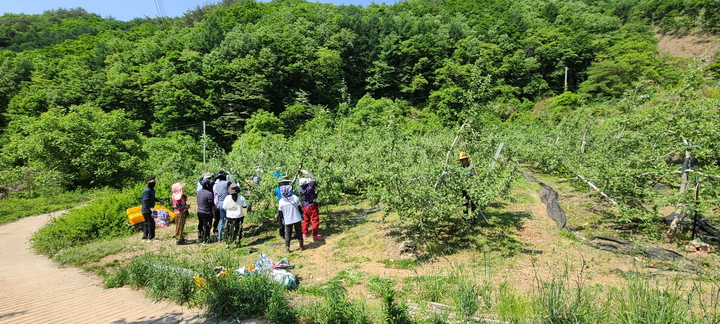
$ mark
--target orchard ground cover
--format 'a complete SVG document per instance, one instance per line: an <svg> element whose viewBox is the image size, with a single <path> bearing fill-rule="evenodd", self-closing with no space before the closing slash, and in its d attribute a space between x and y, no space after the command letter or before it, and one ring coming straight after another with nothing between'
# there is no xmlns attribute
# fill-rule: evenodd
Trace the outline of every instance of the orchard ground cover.
<svg viewBox="0 0 720 324"><path fill-rule="evenodd" d="M307 243L305 251L286 254L275 229L261 227L261 219L251 214L246 219L243 245L238 248L219 243L204 245L175 246L171 227L158 229L159 242L141 243L138 235L109 241L111 245L127 247L120 252L107 250L108 255L98 259L75 263L90 271L112 278L111 274L120 271L135 259L147 255L170 255L197 264L204 262L233 269L256 261L259 254L266 254L276 261L286 256L296 267L293 271L300 279L300 288L288 295L302 320L302 307L308 308L328 283L339 280L346 289L350 300L363 301L371 322L382 322L382 300L375 292L378 282L385 282L395 290L397 301L418 304L428 301L455 306L463 306L456 297L468 283L472 283L477 297L477 312L512 319L541 317L545 309L532 306L560 285L557 297L573 305L574 287L580 287L598 313L613 311L598 306L619 293L629 294L628 288L664 291L670 296L692 299L690 310L700 313L709 310L696 302L711 300L718 279L712 270L719 264L716 256L688 255L698 271L683 271L681 263L653 261L639 255L624 255L598 250L582 243L584 239L593 236L621 236L642 246L663 247L686 254L674 243L649 239L642 231L629 230L609 220L605 214L613 212L612 208L593 194L571 185L570 181L536 173L534 175L560 192L560 203L566 211L573 230L558 230L554 222L547 216L538 196L539 186L520 178L513 183L513 189L507 197L491 205L475 226L448 225L439 232L446 236L434 240L418 241L418 251L413 254L399 254L401 242L414 238L410 228L397 221L397 214L386 215L382 206L375 206L364 200L345 199L321 208L323 241ZM74 248L58 255L67 257L76 251L99 250L109 242L102 242ZM191 217L186 231L195 237L196 217ZM576 312L595 309L587 305ZM292 249L297 251L297 244L293 242ZM587 323L598 322L585 318Z"/></svg>

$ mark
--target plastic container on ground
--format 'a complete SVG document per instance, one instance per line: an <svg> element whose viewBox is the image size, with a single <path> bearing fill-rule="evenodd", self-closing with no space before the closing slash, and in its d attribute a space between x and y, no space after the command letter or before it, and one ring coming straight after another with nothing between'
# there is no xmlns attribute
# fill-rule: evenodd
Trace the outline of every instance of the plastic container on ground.
<svg viewBox="0 0 720 324"><path fill-rule="evenodd" d="M133 225L139 224L144 222L144 218L141 212L142 205L136 207L130 208L126 210L128 218L128 224ZM167 211L170 216L170 222L174 221L174 212L163 206L157 206L153 209L159 209Z"/></svg>

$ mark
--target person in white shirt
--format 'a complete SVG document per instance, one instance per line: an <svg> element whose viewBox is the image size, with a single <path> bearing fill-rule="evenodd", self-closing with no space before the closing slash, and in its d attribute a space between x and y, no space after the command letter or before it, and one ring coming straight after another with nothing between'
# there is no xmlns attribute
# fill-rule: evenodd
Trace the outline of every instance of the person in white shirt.
<svg viewBox="0 0 720 324"><path fill-rule="evenodd" d="M228 231L228 241L239 244L242 237L242 228L244 220L244 215L243 208L247 208L247 203L244 197L239 194L239 187L235 184L231 184L228 189L228 194L225 198L222 205L226 212L226 216Z"/></svg>
<svg viewBox="0 0 720 324"><path fill-rule="evenodd" d="M302 220L302 216L299 209L301 205L300 200L293 194L291 185L284 185L279 188L282 197L278 203L278 208L282 213L284 222L286 253L290 253L290 241L294 230L295 238L299 240L300 251L304 250L303 238L301 230Z"/></svg>

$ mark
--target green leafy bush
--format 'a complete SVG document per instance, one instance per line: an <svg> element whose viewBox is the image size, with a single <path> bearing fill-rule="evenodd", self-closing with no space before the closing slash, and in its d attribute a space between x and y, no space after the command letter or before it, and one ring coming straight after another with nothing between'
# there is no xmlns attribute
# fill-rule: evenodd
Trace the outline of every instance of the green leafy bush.
<svg viewBox="0 0 720 324"><path fill-rule="evenodd" d="M104 197L97 198L84 207L71 210L69 214L52 219L49 224L39 230L31 238L33 246L38 252L51 257L66 248L100 239L131 235L132 229L127 224L127 216L126 209L139 205L139 197L142 189L138 186L115 194L110 194Z"/></svg>

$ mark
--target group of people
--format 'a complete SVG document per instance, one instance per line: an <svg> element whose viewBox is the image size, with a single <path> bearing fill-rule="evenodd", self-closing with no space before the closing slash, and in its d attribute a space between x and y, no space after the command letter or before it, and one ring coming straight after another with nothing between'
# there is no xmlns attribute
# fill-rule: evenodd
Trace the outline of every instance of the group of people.
<svg viewBox="0 0 720 324"><path fill-rule="evenodd" d="M299 178L300 192L301 201L295 194L291 185L292 181L279 174L275 175L279 177L278 186L275 190L276 195L278 199L278 217L280 224L280 234L285 238L286 252L290 253L290 242L294 233L296 238L299 242L299 248L302 252L304 248L304 240L308 238L308 234L312 235L313 241L318 241L324 239L319 234L319 207L317 202L316 183L314 176L304 169L299 171L307 177ZM308 232L311 225L312 227L311 233Z"/></svg>
<svg viewBox="0 0 720 324"><path fill-rule="evenodd" d="M226 172L220 171L214 179L212 173L207 172L199 180L196 186L197 199L198 231L198 242L209 243L216 237L218 242L225 240L230 243L239 243L242 237L242 230L247 202L244 196L240 194L240 189L238 184L228 181ZM291 181L284 177L280 178L275 192L278 199L278 214L281 224L281 233L285 238L286 252L290 252L290 242L294 233L300 245L300 250L304 250L304 241L310 234L315 242L324 239L319 234L319 210L317 200L315 177L305 170L300 170L305 177L299 179L300 189L300 197L294 194ZM174 183L172 187L172 204L175 215L176 228L175 232L176 244L183 245L188 243L184 235L184 228L190 205L184 191L185 183ZM156 202L163 203L155 194L156 177L146 178L147 187L143 191L141 197L141 212L144 218L143 240L155 240L155 222L151 214ZM253 179L254 183L258 183L260 179ZM213 234L211 238L211 228Z"/></svg>

